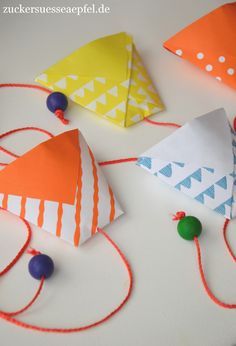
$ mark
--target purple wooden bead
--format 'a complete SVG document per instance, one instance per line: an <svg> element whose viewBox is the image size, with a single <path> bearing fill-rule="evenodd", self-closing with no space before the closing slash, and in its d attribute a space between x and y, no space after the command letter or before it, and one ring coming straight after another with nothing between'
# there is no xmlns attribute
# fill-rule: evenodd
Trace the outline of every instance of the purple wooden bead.
<svg viewBox="0 0 236 346"><path fill-rule="evenodd" d="M44 254L39 254L32 257L32 258L29 263L28 268L30 273L32 277L38 280L39 280L43 277L46 279L50 277L53 274L54 270L54 264L52 259L48 256Z"/></svg>
<svg viewBox="0 0 236 346"><path fill-rule="evenodd" d="M65 111L68 105L68 101L66 96L62 93L58 92L54 92L48 95L46 102L47 103L47 107L53 114L56 110L60 110Z"/></svg>

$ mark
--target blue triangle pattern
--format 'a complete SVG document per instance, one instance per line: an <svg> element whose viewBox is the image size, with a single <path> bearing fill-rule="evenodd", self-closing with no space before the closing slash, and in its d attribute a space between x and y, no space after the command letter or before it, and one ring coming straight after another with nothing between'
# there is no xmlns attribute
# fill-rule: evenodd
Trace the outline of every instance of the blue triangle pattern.
<svg viewBox="0 0 236 346"><path fill-rule="evenodd" d="M191 179L192 178L188 177L186 178L175 186L176 189L181 190L181 186L183 186L189 189L191 188Z"/></svg>
<svg viewBox="0 0 236 346"><path fill-rule="evenodd" d="M168 165L164 167L160 170L159 169L159 173L167 177L171 177L172 175L172 169L171 164L168 164Z"/></svg>
<svg viewBox="0 0 236 346"><path fill-rule="evenodd" d="M175 186L178 190L181 190L181 186L183 186L189 189L191 188L191 178L192 178L200 182L202 181L202 174L201 169L199 169L197 170L189 176L187 177Z"/></svg>
<svg viewBox="0 0 236 346"><path fill-rule="evenodd" d="M148 157L140 157L137 162L137 164L144 166L149 169L151 169L152 165L152 159Z"/></svg>
<svg viewBox="0 0 236 346"><path fill-rule="evenodd" d="M225 175L224 177L220 179L220 180L216 182L216 186L217 185L221 187L226 190L227 190L227 180Z"/></svg>
<svg viewBox="0 0 236 346"><path fill-rule="evenodd" d="M225 215L225 211L226 213L225 206L226 205L222 204L220 205L216 208L213 210L223 215L224 217Z"/></svg>
<svg viewBox="0 0 236 346"><path fill-rule="evenodd" d="M207 167L203 167L204 169L211 173L214 173L215 170L213 168Z"/></svg>
<svg viewBox="0 0 236 346"><path fill-rule="evenodd" d="M231 206L232 206L233 201L233 197L231 197L231 198L227 200L223 203L218 206L213 210L223 215L225 215L226 210L225 207L226 205Z"/></svg>
<svg viewBox="0 0 236 346"><path fill-rule="evenodd" d="M203 190L203 194L208 196L213 199L215 198L215 189L213 184L212 186L211 186L207 189L204 191Z"/></svg>
<svg viewBox="0 0 236 346"><path fill-rule="evenodd" d="M179 183L174 187L177 189L180 191L181 191L181 183Z"/></svg>
<svg viewBox="0 0 236 346"><path fill-rule="evenodd" d="M204 202L204 194L202 193L200 194L194 198L194 199L203 204L204 204L205 200Z"/></svg>
<svg viewBox="0 0 236 346"><path fill-rule="evenodd" d="M176 162L174 161L173 163L182 168L183 166L184 168L185 164L181 162Z"/></svg>
<svg viewBox="0 0 236 346"><path fill-rule="evenodd" d="M214 185L211 186L207 189L195 197L194 199L203 204L205 203L205 201L204 196L206 195L213 199L215 198L215 192Z"/></svg>
<svg viewBox="0 0 236 346"><path fill-rule="evenodd" d="M190 177L200 182L202 181L202 174L201 169L199 169L193 173Z"/></svg>
<svg viewBox="0 0 236 346"><path fill-rule="evenodd" d="M188 177L182 181L181 184L185 187L187 188L191 188L191 181L190 177Z"/></svg>
<svg viewBox="0 0 236 346"><path fill-rule="evenodd" d="M229 206L233 206L232 205L234 201L233 197L232 197L226 201L225 204Z"/></svg>

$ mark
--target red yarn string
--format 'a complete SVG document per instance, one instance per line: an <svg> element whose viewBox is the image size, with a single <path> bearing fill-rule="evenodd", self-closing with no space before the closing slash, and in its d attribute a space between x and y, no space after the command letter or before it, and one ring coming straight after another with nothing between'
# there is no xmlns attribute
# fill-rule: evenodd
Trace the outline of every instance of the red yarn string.
<svg viewBox="0 0 236 346"><path fill-rule="evenodd" d="M27 237L23 245L11 262L0 272L0 276L2 276L7 273L10 269L12 269L22 256L28 247L31 240L32 235L32 231L29 223L24 219L20 217L19 217L26 227L27 233ZM40 294L43 287L44 282L44 278L42 278L40 282L40 283L39 287L34 296L31 300L26 306L21 309L14 312L7 312L0 310L0 314L2 314L10 316L15 316L20 314L24 312L30 308L36 300ZM0 211L4 211L4 209L0 207Z"/></svg>
<svg viewBox="0 0 236 346"><path fill-rule="evenodd" d="M27 254L29 254L33 256L41 254L41 252L31 247L30 246L27 250Z"/></svg>
<svg viewBox="0 0 236 346"><path fill-rule="evenodd" d="M186 216L186 213L183 211L177 211L179 212L175 212L177 213L172 215L172 220L174 221L178 221L182 219Z"/></svg>
<svg viewBox="0 0 236 346"><path fill-rule="evenodd" d="M25 224L27 232L27 237L23 245L17 254L13 259L4 269L0 271L0 276L2 276L7 273L10 269L12 269L24 253L28 247L30 243L32 235L32 231L29 222L24 219L20 217L19 217L21 221ZM0 207L0 211L4 211L4 209Z"/></svg>
<svg viewBox="0 0 236 346"><path fill-rule="evenodd" d="M29 131L30 130L39 132L47 135L51 138L54 137L53 134L48 131L41 128L35 127L26 127L22 128L17 128L6 132L2 134L0 134L0 140L6 137L19 132ZM16 154L8 150L1 146L0 147L0 151L11 156L15 158L16 158L20 157ZM6 166L7 164L8 163L4 163L0 162L0 166Z"/></svg>
<svg viewBox="0 0 236 346"><path fill-rule="evenodd" d="M0 318L1 318L13 324L24 328L29 329L45 332L60 333L65 333L78 332L93 328L105 322L119 312L128 300L131 294L133 285L133 278L132 271L130 265L125 256L119 247L115 243L102 229L98 228L98 232L103 235L116 251L120 257L126 268L128 274L129 280L129 284L127 293L125 297L118 306L107 315L101 319L97 321L87 325L81 327L73 328L47 328L29 324L25 323L14 318L14 316L21 314L27 310L32 306L39 296L42 290L44 283L45 279L43 278L41 279L39 287L34 296L26 306L14 312L7 312L0 309ZM0 272L0 276L2 276L8 272L14 266L24 253L28 247L32 236L32 231L29 223L24 219L20 218L26 226L27 232L27 238L25 242L22 247L12 261ZM36 250L32 249L27 252L33 255L36 254ZM5 209L0 208L1 211Z"/></svg>
<svg viewBox="0 0 236 346"><path fill-rule="evenodd" d="M41 280L38 288L34 296L27 305L19 310L18 310L14 312L8 312L1 310L0 311L0 317L2 313L2 315L11 316L16 316L20 314L21 314L27 310L32 306L39 296L43 288L44 282L45 282L45 278L43 276Z"/></svg>
<svg viewBox="0 0 236 346"><path fill-rule="evenodd" d="M15 133L31 130L36 131L43 133L47 135L51 138L55 136L50 132L41 128L35 127L25 127L23 128L17 128L9 131L2 134L0 134L0 140L6 137ZM124 158L113 160L104 161L100 162L99 163L100 166L104 166L122 163L131 162L137 161L138 158L136 157L132 157L130 158ZM0 151L4 152L4 153L9 155L15 158L19 158L19 155L16 154L8 150L1 146L0 147ZM0 163L1 166L5 166L8 164L6 163Z"/></svg>
<svg viewBox="0 0 236 346"><path fill-rule="evenodd" d="M116 251L120 257L126 268L129 279L129 287L126 295L119 305L102 319L84 326L73 328L47 328L29 324L15 319L14 316L21 314L30 308L39 296L42 290L45 279L41 279L39 287L34 296L26 306L21 309L14 312L10 312L0 311L0 317L5 320L15 325L28 329L46 332L59 333L65 333L78 332L90 329L105 322L119 312L128 300L131 294L133 285L133 277L131 268L125 256L120 249L108 235L99 227L98 232L103 235ZM21 257L29 245L31 237L31 229L29 224L25 219L20 219L25 223L28 232L28 236L26 241L15 257L5 268L0 274L3 275L9 271ZM5 84L0 84L0 88L11 87L37 89L45 92L49 94L52 93L47 89L36 85L16 83L7 83ZM0 139L17 132L29 130L34 130L45 133L50 137L54 137L50 132L36 127L27 127L13 130L0 135ZM138 158L124 158L120 159L100 162L100 166L103 166L128 162L136 161ZM180 125L172 123L167 123L155 122L148 119L144 120L150 123L161 126L169 126L180 127ZM69 122L64 118L64 114L58 110L54 113L65 125ZM1 151L15 158L19 157L18 155L0 146L0 151ZM0 163L0 165L8 165L5 163Z"/></svg>
<svg viewBox="0 0 236 346"><path fill-rule="evenodd" d="M125 256L121 250L116 244L102 229L98 228L98 232L103 235L108 242L109 242L116 251L124 264L128 274L129 280L128 291L124 298L118 306L104 317L97 321L80 327L70 328L50 328L42 327L24 322L18 320L14 318L12 313L6 313L0 310L0 317L6 321L17 326L33 330L42 332L59 333L68 333L79 332L87 330L95 327L107 321L120 311L126 303L130 297L132 291L133 285L133 277L131 268L129 263ZM43 279L39 288L35 296L29 304L24 308L20 310L13 314L17 314L21 313L30 307L40 294L43 283Z"/></svg>
<svg viewBox="0 0 236 346"><path fill-rule="evenodd" d="M14 158L18 158L19 156L1 146L0 147L0 151L1 151L6 154L13 157ZM3 163L1 164L5 165L7 164Z"/></svg>
<svg viewBox="0 0 236 346"><path fill-rule="evenodd" d="M113 160L106 161L100 162L99 163L100 166L104 166L116 164L122 163L131 162L137 161L138 158L136 157L133 157L129 158L124 158Z"/></svg>
<svg viewBox="0 0 236 346"><path fill-rule="evenodd" d="M48 94L51 94L51 92L49 89L36 85L32 84L18 83L2 83L1 85L0 83L0 88L4 88L8 87L13 88L19 88L36 89L42 91ZM54 112L54 113L59 120L65 125L69 124L69 120L65 119L64 116L64 111L59 109Z"/></svg>
<svg viewBox="0 0 236 346"><path fill-rule="evenodd" d="M60 109L59 109L54 112L54 113L59 120L65 125L69 124L69 120L65 118L64 117L64 111Z"/></svg>
<svg viewBox="0 0 236 346"><path fill-rule="evenodd" d="M212 292L207 283L204 272L202 262L200 245L197 237L195 237L194 240L195 246L196 244L197 257L199 270L202 283L209 298L216 304L221 307L229 309L234 309L236 308L236 304L231 304L223 302L216 297Z"/></svg>
<svg viewBox="0 0 236 346"><path fill-rule="evenodd" d="M48 131L41 128L35 127L26 127L24 128L19 128L11 130L2 134L0 134L0 140L6 137L15 133L23 131L32 130L40 132L45 134L52 138L54 135ZM112 160L105 161L99 162L100 167L101 166L104 166L122 163L131 162L137 161L138 158L136 157L132 157L130 158L124 158ZM4 152L6 154L15 158L19 158L19 155L16 154L8 150L1 146L0 147L0 151ZM5 166L8 164L0 162L0 166Z"/></svg>
<svg viewBox="0 0 236 346"><path fill-rule="evenodd" d="M174 127L179 128L183 126L181 125L176 123L168 122L160 122L154 121L148 118L145 118L142 120L150 124L158 126L170 127Z"/></svg>
<svg viewBox="0 0 236 346"><path fill-rule="evenodd" d="M1 134L0 135L0 139L4 139L3 138L16 133L19 132L27 131L31 130L43 133L47 135L52 138L53 137L55 136L50 132L44 129L36 127L31 126L29 127L17 128L6 132Z"/></svg>
<svg viewBox="0 0 236 346"><path fill-rule="evenodd" d="M52 92L48 89L37 85L32 84L20 83L0 83L0 88L12 87L13 88L20 88L37 89L47 93L49 94ZM149 118L145 118L142 120L153 125L160 126L168 126L178 128L182 126L178 124L177 123L167 122L157 122L149 119ZM64 118L64 112L61 110L56 110L54 114L55 114L60 121L65 125L66 125L70 122L68 120Z"/></svg>
<svg viewBox="0 0 236 346"><path fill-rule="evenodd" d="M236 257L232 250L228 240L227 238L227 234L228 226L230 222L230 220L228 219L226 219L223 227L223 236L226 247L228 251L234 262L236 262Z"/></svg>
<svg viewBox="0 0 236 346"><path fill-rule="evenodd" d="M47 328L29 324L18 320L13 317L21 314L27 310L32 306L39 296L42 290L44 283L45 279L43 278L41 279L40 284L33 298L29 302L26 306L14 312L7 312L0 309L0 317L6 321L17 326L28 329L44 332L59 333L67 333L78 332L93 328L105 322L119 312L126 303L130 297L133 285L133 277L131 268L125 256L120 249L114 242L103 230L99 228L98 232L103 235L116 251L124 264L128 274L129 280L129 284L127 294L118 306L104 317L97 321L81 327L73 328ZM6 274L16 263L21 257L28 247L30 242L32 233L31 228L28 222L24 219L20 218L25 224L27 229L27 238L24 244L13 260L0 272L0 276ZM36 130L47 134L51 137L54 137L51 133L45 130L38 128L28 127L12 130L0 135L0 139L1 139L14 133L27 130ZM1 147L0 146L0 150L16 158L19 156L17 155ZM39 253L33 249L29 249L27 252L33 255ZM122 162L122 160L115 160L111 163L119 163L117 161ZM108 162L101 163L104 165L108 164ZM126 161L128 159L123 159Z"/></svg>
<svg viewBox="0 0 236 346"><path fill-rule="evenodd" d="M14 312L7 312L0 309L0 318L1 318L13 324L24 328L29 329L45 332L60 333L65 333L78 332L93 328L94 327L105 322L119 312L128 300L131 294L133 285L133 278L132 271L130 265L125 256L118 246L115 243L102 229L98 228L98 232L103 235L116 251L120 257L126 268L128 274L129 280L129 284L128 291L125 297L119 305L107 315L101 319L97 321L87 325L81 327L73 328L49 328L41 327L34 325L28 324L18 320L13 317L14 316L21 314L27 310L32 306L39 296L42 290L45 281L44 277L41 279L39 287L34 296L26 306ZM20 218L26 226L27 232L27 238L25 242L22 247L12 261L0 272L0 276L2 276L8 272L14 266L24 253L29 245L32 235L32 231L29 223L24 219ZM36 250L32 249L27 252L32 254L32 255L36 254ZM5 209L0 208L1 211Z"/></svg>
<svg viewBox="0 0 236 346"><path fill-rule="evenodd" d="M202 262L202 257L201 253L200 244L198 239L195 235L194 240L194 242L196 247L198 266L201 280L205 290L209 298L216 304L221 307L229 309L234 309L236 308L236 304L231 304L223 302L216 297L212 292L209 286L208 285L204 272ZM224 239L227 249L229 252L234 261L236 262L236 257L233 252L227 239L227 230L230 220L226 219L224 223L223 230L223 235ZM172 220L176 221L180 220L184 218L186 214L184 211L180 211L178 212L172 216Z"/></svg>
<svg viewBox="0 0 236 346"><path fill-rule="evenodd" d="M22 88L35 89L43 91L49 94L52 92L46 88L36 85L32 84L20 83L0 83L0 88L12 87L13 88ZM39 128L33 127L28 127L24 128L21 128L17 129L7 132L4 134L0 135L0 139L1 139L6 136L12 134L16 132L27 130L34 130L42 132L49 135L49 136L53 137L53 135L49 132L45 130ZM100 161L100 166L104 166L109 165L135 161L138 159L136 158L123 158L125 159L120 159L101 162ZM151 120L147 118L142 119L148 123L159 126L170 126L178 128L182 126L178 124L177 123L165 122L158 122ZM61 110L56 110L55 113L54 113L63 124L68 124L69 122L68 120L64 118L64 112ZM0 151L1 151L15 158L18 158L19 156L12 152L0 146ZM0 166L5 166L8 164L0 162Z"/></svg>
<svg viewBox="0 0 236 346"><path fill-rule="evenodd" d="M0 88L12 87L13 88L22 88L33 89L37 89L39 90L47 93L49 94L52 92L48 89L37 85L32 84L20 83L1 83L0 86Z"/></svg>
<svg viewBox="0 0 236 346"><path fill-rule="evenodd" d="M100 166L104 166L116 164L129 162L133 162L137 161L138 158L136 157L131 157L129 158L124 158L112 160L100 162L99 163ZM183 126L176 123L166 122L158 122L151 120L147 118L142 119L148 123L159 126L163 126L174 127L179 128Z"/></svg>

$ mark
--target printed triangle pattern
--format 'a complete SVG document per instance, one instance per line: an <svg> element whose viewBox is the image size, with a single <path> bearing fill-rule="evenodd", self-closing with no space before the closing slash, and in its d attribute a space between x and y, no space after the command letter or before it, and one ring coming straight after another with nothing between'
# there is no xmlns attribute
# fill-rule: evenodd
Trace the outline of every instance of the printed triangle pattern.
<svg viewBox="0 0 236 346"><path fill-rule="evenodd" d="M196 201L210 208L220 214L229 219L236 217L236 163L236 157L235 134L228 124L226 115L222 110L218 110L217 113L213 112L207 114L196 119L175 132L166 139L151 148L138 158L137 164L177 190L187 195ZM213 144L212 149L218 152L222 147L222 141L218 139L218 147L214 141L214 136L210 136L210 132L214 132L216 136L222 136L225 142L230 141L226 144L225 153L218 156L218 162L221 157L221 164L227 169L223 170L219 167L214 167L203 165L199 165L199 161L186 162L181 160L181 156L184 156L180 144L179 138L182 137L186 143L189 143L188 131L193 139L194 131L198 137L203 131L204 127L208 134L207 138L209 139L208 147ZM216 116L215 120L222 130L222 132L218 132L218 127L214 128L211 123L214 121L214 116ZM203 156L207 153L206 152L203 146L198 153ZM180 156L175 158L175 147L178 148L177 152ZM195 152L193 149L194 156L198 155L197 146ZM228 159L224 160L224 155L229 155ZM192 123L195 126L188 126ZM170 141L171 136L174 140ZM183 131L185 126L187 130ZM176 160L170 160L171 157ZM208 117L209 122L206 121ZM196 143L199 142L195 139Z"/></svg>
<svg viewBox="0 0 236 346"><path fill-rule="evenodd" d="M209 167L205 167L197 168L196 166L187 164L178 165L174 162L166 162L148 157L141 157L138 159L137 164L156 176L164 182L172 186L179 191L191 197L202 204L207 206L228 218L235 217L232 214L232 208L234 201L232 194L235 178L232 177L232 174L229 174L220 179L218 175Z"/></svg>
<svg viewBox="0 0 236 346"><path fill-rule="evenodd" d="M226 4L216 9L210 13L197 20L176 34L164 43L164 47L179 56L191 62L217 79L217 80L225 83L231 87L236 88L236 48L235 44L236 38L236 2Z"/></svg>
<svg viewBox="0 0 236 346"><path fill-rule="evenodd" d="M128 44L132 46L132 39L126 34L123 32L116 34L103 37L90 42L81 47L73 52L64 59L51 66L47 73L49 81L53 81L59 77L67 76L68 78L73 80L71 76L78 76L82 78L89 79L94 78L94 76L101 77L117 82L121 82L127 78L127 64L129 56L127 49Z"/></svg>
<svg viewBox="0 0 236 346"><path fill-rule="evenodd" d="M164 161L177 162L177 165L196 164L199 168L204 166L208 169L213 170L225 171L225 156L230 158L227 163L227 168L232 170L233 166L232 135L231 128L224 109L217 109L194 119L187 123L157 144L146 151L142 156L147 157L158 158ZM219 138L224 138L224 149L219 144ZM210 154L206 156L206 148ZM201 140L199 140L199 135L201 132ZM186 143L190 143L192 145L186 145Z"/></svg>
<svg viewBox="0 0 236 346"><path fill-rule="evenodd" d="M143 65L134 45L132 38L125 33L120 33L96 40L82 47L67 57L46 70L36 78L36 81L53 90L62 92L75 102L99 115L109 121L123 127L128 127L140 121L144 118L160 111L163 109L163 105L147 72Z"/></svg>
<svg viewBox="0 0 236 346"><path fill-rule="evenodd" d="M0 172L0 193L5 194L9 194L24 197L36 198L42 200L47 200L67 203L72 204L74 203L78 173L78 130L72 130L54 137L40 144L15 160Z"/></svg>
<svg viewBox="0 0 236 346"><path fill-rule="evenodd" d="M135 46L133 44L133 51L131 72L129 93L128 96L128 102L125 126L130 126L142 120L147 117L160 111L164 109L163 105L152 81L147 71Z"/></svg>

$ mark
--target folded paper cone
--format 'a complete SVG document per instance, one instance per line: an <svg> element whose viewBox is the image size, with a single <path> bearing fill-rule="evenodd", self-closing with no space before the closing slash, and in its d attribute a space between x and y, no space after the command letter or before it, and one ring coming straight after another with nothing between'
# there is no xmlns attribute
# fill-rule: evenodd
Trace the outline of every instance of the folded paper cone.
<svg viewBox="0 0 236 346"><path fill-rule="evenodd" d="M128 127L155 113L159 112L163 109L163 105L159 97L151 80L148 75L136 50L135 46L131 37L125 33L121 33L104 37L91 42L80 48L65 58L46 70L36 78L36 81L53 90L62 92L75 102L92 111L112 122L123 127Z"/></svg>
<svg viewBox="0 0 236 346"><path fill-rule="evenodd" d="M229 219L236 217L236 205L235 201L236 193L235 185L236 143L236 134L232 129L227 119L224 109L218 109L193 120L177 130L171 135L141 155L138 160L137 164L168 184L224 216Z"/></svg>
<svg viewBox="0 0 236 346"><path fill-rule="evenodd" d="M236 2L233 3L225 4L199 19L176 34L164 43L164 47L172 52L196 65L206 72L213 76L216 80L221 81L233 88L236 89L236 14Z"/></svg>
<svg viewBox="0 0 236 346"><path fill-rule="evenodd" d="M81 133L76 129L61 134L40 144L10 164L0 172L0 207L17 215L76 246L81 244L97 232L98 227L103 227L111 222L123 213L114 195L92 153Z"/></svg>

